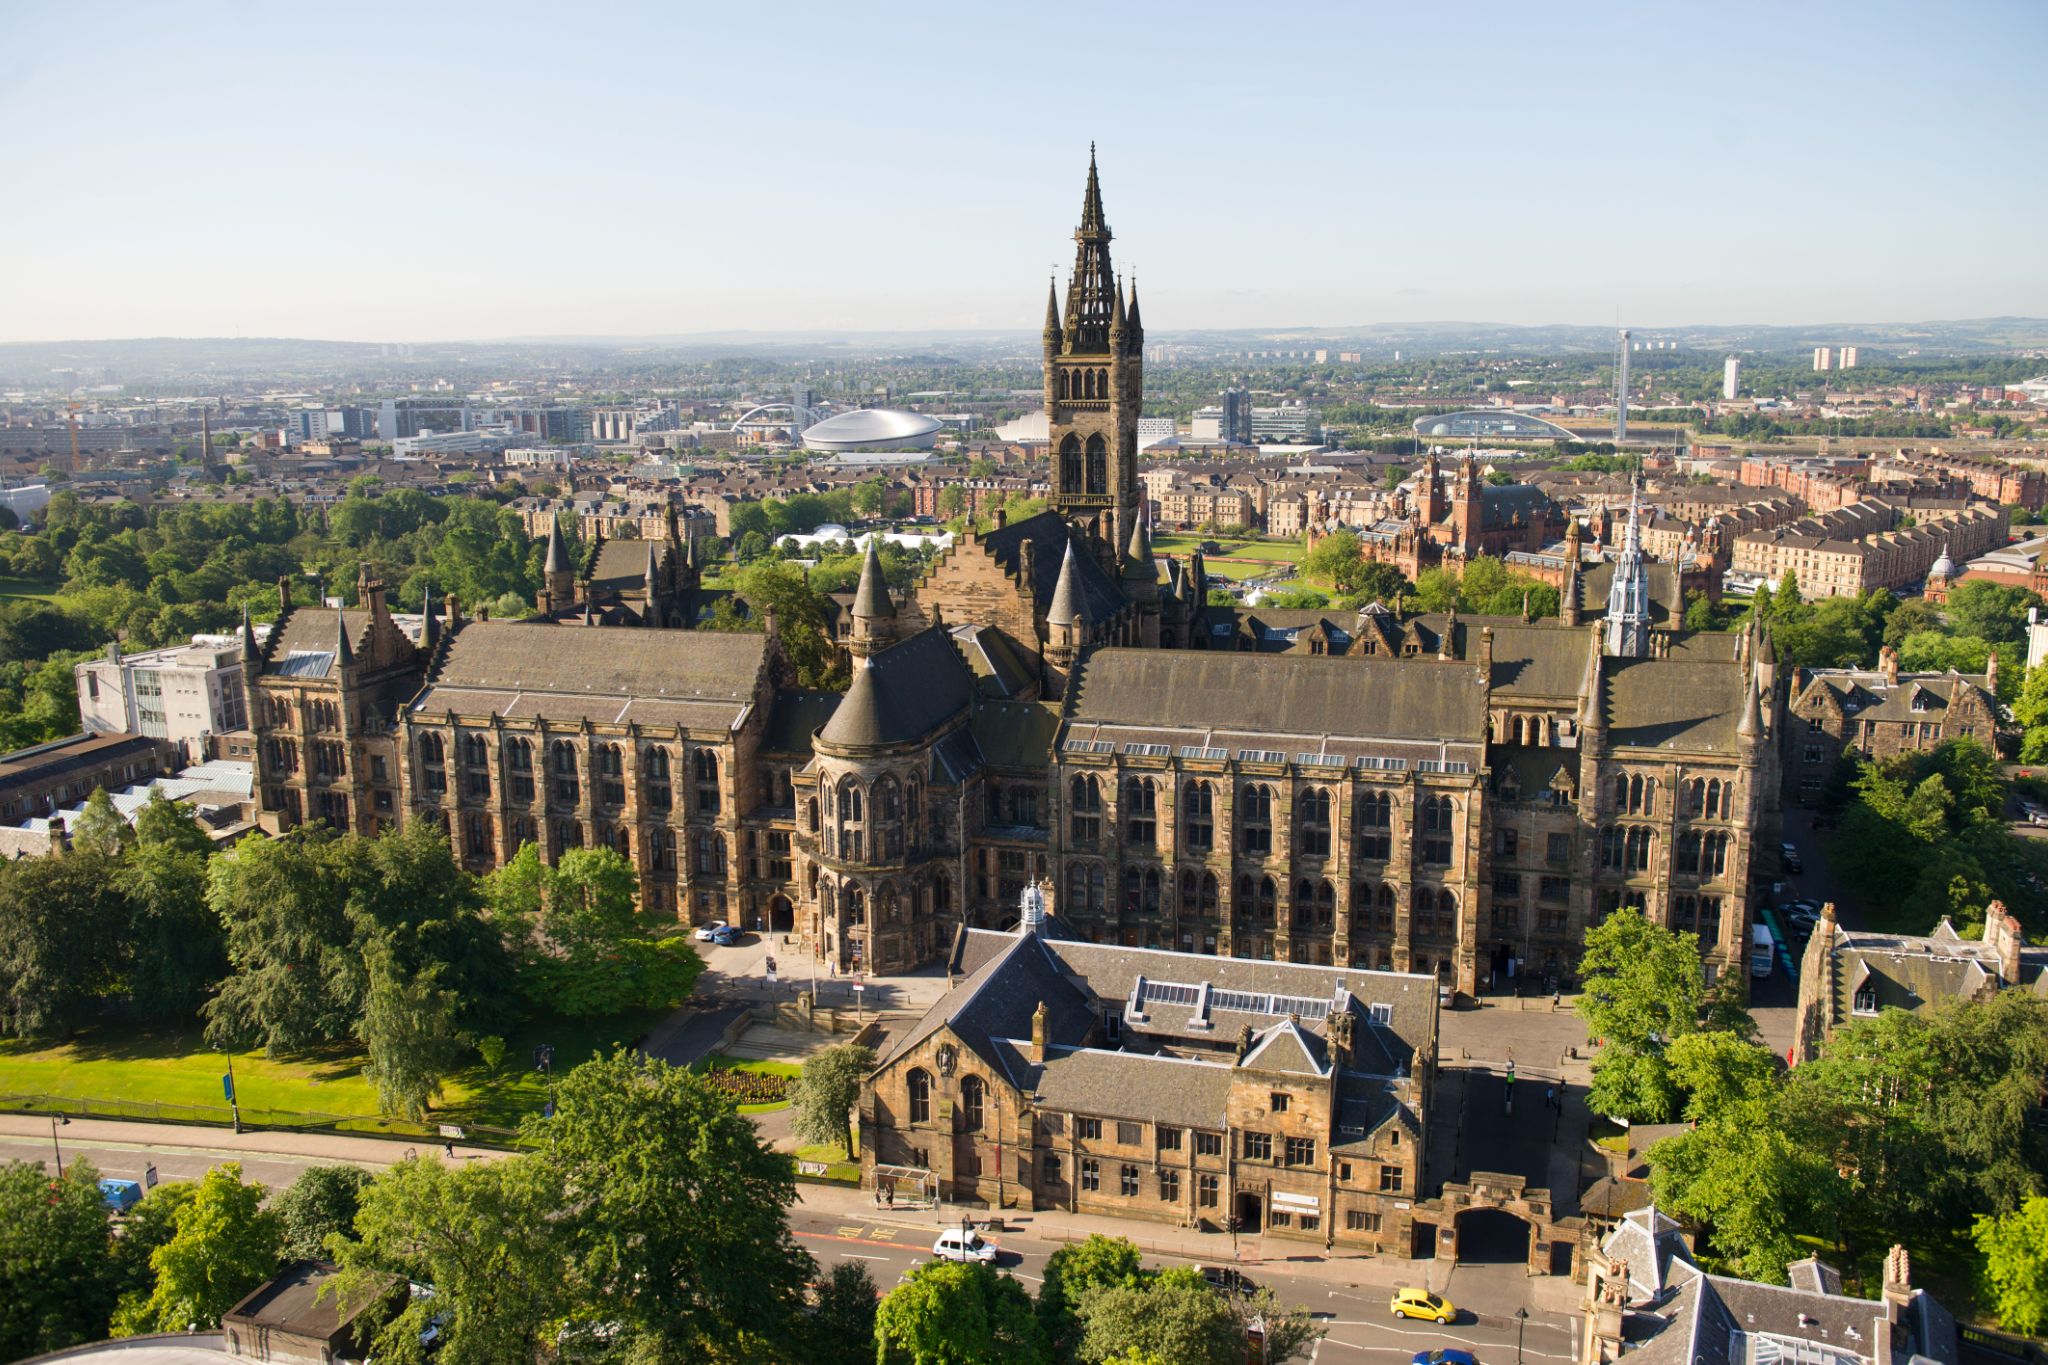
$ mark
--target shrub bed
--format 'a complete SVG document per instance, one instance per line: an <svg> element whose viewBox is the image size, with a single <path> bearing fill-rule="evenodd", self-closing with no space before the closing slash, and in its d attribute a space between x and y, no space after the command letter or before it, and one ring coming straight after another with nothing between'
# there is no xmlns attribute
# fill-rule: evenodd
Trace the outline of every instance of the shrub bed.
<svg viewBox="0 0 2048 1365"><path fill-rule="evenodd" d="M782 1075L768 1074L734 1068L721 1068L709 1072L706 1077L712 1086L731 1097L736 1103L745 1105L783 1103L789 1100L794 1078Z"/></svg>

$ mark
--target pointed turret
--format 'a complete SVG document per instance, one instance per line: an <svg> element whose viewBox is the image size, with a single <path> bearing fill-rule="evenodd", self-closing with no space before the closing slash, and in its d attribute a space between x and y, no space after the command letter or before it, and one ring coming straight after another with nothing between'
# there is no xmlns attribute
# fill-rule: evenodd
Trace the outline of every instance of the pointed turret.
<svg viewBox="0 0 2048 1365"><path fill-rule="evenodd" d="M1124 337L1126 324L1125 305L1121 279L1115 283L1109 333L1113 344L1112 349L1120 349Z"/></svg>
<svg viewBox="0 0 2048 1365"><path fill-rule="evenodd" d="M849 637L849 649L856 659L864 659L893 643L896 637L897 609L886 582L872 536L868 544L852 610L852 627Z"/></svg>
<svg viewBox="0 0 2048 1365"><path fill-rule="evenodd" d="M1048 627L1058 627L1081 618L1082 592L1078 583L1078 561L1075 549L1074 538L1069 536L1058 580L1047 613Z"/></svg>
<svg viewBox="0 0 2048 1365"><path fill-rule="evenodd" d="M337 671L354 665L354 655L345 610L337 610L338 631L335 655L335 666Z"/></svg>
<svg viewBox="0 0 2048 1365"><path fill-rule="evenodd" d="M1569 627L1580 625L1580 583L1581 540L1580 525L1576 518L1569 518L1567 524L1565 543L1565 578L1560 590L1560 619L1562 624Z"/></svg>
<svg viewBox="0 0 2048 1365"><path fill-rule="evenodd" d="M430 584L423 589L421 646L430 655L438 642L440 631L440 623L436 613L436 604L433 590Z"/></svg>
<svg viewBox="0 0 2048 1365"><path fill-rule="evenodd" d="M1135 521L1125 550L1123 576L1130 578L1142 578L1147 581L1156 580L1156 566L1146 518L1142 516Z"/></svg>
<svg viewBox="0 0 2048 1365"><path fill-rule="evenodd" d="M1760 712L1759 695L1754 670L1744 666L1745 684L1741 715L1737 730L1738 737L1746 745L1754 745L1762 736L1762 724Z"/></svg>
<svg viewBox="0 0 2048 1365"><path fill-rule="evenodd" d="M558 517L551 518L546 550L544 572L551 576L558 573L569 572L568 557L565 544L561 535Z"/></svg>
<svg viewBox="0 0 2048 1365"><path fill-rule="evenodd" d="M1582 731L1595 736L1604 735L1606 727L1607 691L1602 644L1597 628L1591 634L1591 644L1584 682L1582 686L1580 723Z"/></svg>
<svg viewBox="0 0 2048 1365"><path fill-rule="evenodd" d="M1082 210L1081 231L1098 231L1106 234L1108 230L1102 204L1097 167L1095 143L1090 141L1090 160Z"/></svg>
<svg viewBox="0 0 2048 1365"><path fill-rule="evenodd" d="M253 663L260 661L260 649L253 628L247 604L243 603L240 638L242 662Z"/></svg>
<svg viewBox="0 0 2048 1365"><path fill-rule="evenodd" d="M1135 355L1143 350L1143 331L1140 315L1137 284L1134 274L1132 282L1129 303L1129 309L1125 324L1125 342L1127 351Z"/></svg>
<svg viewBox="0 0 2048 1365"><path fill-rule="evenodd" d="M1110 245L1112 236L1104 214L1092 143L1090 164L1080 225L1075 232L1076 254L1066 302L1062 345L1065 353L1092 355L1107 352L1114 303Z"/></svg>
<svg viewBox="0 0 2048 1365"><path fill-rule="evenodd" d="M874 619L895 618L896 608L886 582L872 536L866 550L853 608L854 617Z"/></svg>
<svg viewBox="0 0 2048 1365"><path fill-rule="evenodd" d="M1062 344L1063 333L1058 304L1056 281L1049 279L1046 312L1043 333L1043 340L1048 354L1056 353Z"/></svg>
<svg viewBox="0 0 2048 1365"><path fill-rule="evenodd" d="M566 546L561 533L559 515L555 513L550 522L544 570L543 587L538 605L544 613L563 610L572 604L574 596L574 576Z"/></svg>

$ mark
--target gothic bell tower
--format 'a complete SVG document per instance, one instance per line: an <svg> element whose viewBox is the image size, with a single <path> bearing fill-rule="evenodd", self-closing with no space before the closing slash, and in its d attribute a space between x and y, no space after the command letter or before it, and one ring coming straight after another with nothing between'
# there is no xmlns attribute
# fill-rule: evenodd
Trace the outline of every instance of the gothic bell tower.
<svg viewBox="0 0 2048 1365"><path fill-rule="evenodd" d="M1106 517L1101 532L1119 552L1129 541L1140 507L1136 476L1138 420L1142 409L1142 328L1134 282L1127 309L1122 284L1113 274L1110 255L1111 232L1104 216L1092 143L1080 225L1075 232L1076 254L1063 314L1058 308L1056 288L1049 287L1043 338L1045 398L1052 461L1053 507L1070 518Z"/></svg>

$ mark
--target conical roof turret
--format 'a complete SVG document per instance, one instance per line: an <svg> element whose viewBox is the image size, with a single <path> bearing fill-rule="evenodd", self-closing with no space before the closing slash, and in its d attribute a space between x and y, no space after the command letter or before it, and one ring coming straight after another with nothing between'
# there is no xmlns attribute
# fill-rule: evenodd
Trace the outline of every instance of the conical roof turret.
<svg viewBox="0 0 2048 1365"><path fill-rule="evenodd" d="M1095 144L1091 141L1090 150L1090 160L1084 196L1080 230L1084 232L1108 232L1103 208L1097 168Z"/></svg>
<svg viewBox="0 0 2048 1365"><path fill-rule="evenodd" d="M1125 322L1126 350L1134 354L1142 350L1143 340L1143 329L1141 321L1136 279L1134 274L1131 287L1128 312Z"/></svg>
<svg viewBox="0 0 2048 1365"><path fill-rule="evenodd" d="M337 613L337 644L335 652L335 662L337 670L354 665L353 649L349 630L347 626L345 609L339 609Z"/></svg>
<svg viewBox="0 0 2048 1365"><path fill-rule="evenodd" d="M1074 537L1069 535L1055 591L1047 610L1048 625L1062 625L1082 616L1083 595L1078 582L1079 574Z"/></svg>
<svg viewBox="0 0 2048 1365"><path fill-rule="evenodd" d="M1047 305L1043 333L1045 341L1056 348L1062 339L1062 327L1058 302L1056 280L1049 280Z"/></svg>
<svg viewBox="0 0 2048 1365"><path fill-rule="evenodd" d="M566 547L561 535L558 515L551 519L545 560L544 571L549 574L567 573L569 569Z"/></svg>
<svg viewBox="0 0 2048 1365"><path fill-rule="evenodd" d="M1149 579L1156 577L1156 567L1146 519L1142 515L1134 521L1132 532L1125 553L1124 574L1129 577L1141 577Z"/></svg>
<svg viewBox="0 0 2048 1365"><path fill-rule="evenodd" d="M854 617L879 618L894 618L896 608L886 583L875 546L874 538L870 537L865 556L853 608Z"/></svg>
<svg viewBox="0 0 2048 1365"><path fill-rule="evenodd" d="M247 603L242 606L242 616L240 634L241 656L245 662L254 662L260 659L260 651L253 628Z"/></svg>

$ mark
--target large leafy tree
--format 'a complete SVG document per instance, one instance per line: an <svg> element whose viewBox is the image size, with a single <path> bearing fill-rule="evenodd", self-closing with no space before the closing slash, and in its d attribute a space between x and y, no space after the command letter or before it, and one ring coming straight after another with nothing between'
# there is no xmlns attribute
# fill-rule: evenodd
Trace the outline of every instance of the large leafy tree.
<svg viewBox="0 0 2048 1365"><path fill-rule="evenodd" d="M128 903L115 884L116 860L83 848L55 855L0 863L0 1031L16 1036L69 1032L83 1025L118 982L129 915Z"/></svg>
<svg viewBox="0 0 2048 1365"><path fill-rule="evenodd" d="M11 1162L0 1166L0 1356L13 1361L104 1337L109 1315L108 1295L114 1283L110 1226L97 1186L98 1172L89 1161L79 1160L68 1166L61 1180L46 1173L39 1163Z"/></svg>
<svg viewBox="0 0 2048 1365"><path fill-rule="evenodd" d="M246 840L210 863L208 901L226 928L226 952L233 970L206 1008L208 1039L219 1044L257 1042L276 1052L349 1038L366 988L364 966L346 910L345 892L351 873L343 842L321 829L309 828L275 840Z"/></svg>
<svg viewBox="0 0 2048 1365"><path fill-rule="evenodd" d="M977 1365L998 1360L1015 1365L1040 1365L1051 1360L1027 1293L1016 1279L979 1263L936 1261L921 1264L882 1300L876 1315L875 1336L877 1365Z"/></svg>
<svg viewBox="0 0 2048 1365"><path fill-rule="evenodd" d="M197 1193L198 1185L188 1181L173 1181L157 1185L126 1213L120 1236L115 1240L112 1296L116 1321L139 1318L156 1280L151 1257L175 1235L178 1215Z"/></svg>
<svg viewBox="0 0 2048 1365"><path fill-rule="evenodd" d="M1987 1297L2006 1330L2037 1336L2048 1330L2048 1198L2037 1194L2015 1209L1998 1217L1979 1217L1973 1230L1973 1239L1984 1258L1982 1278Z"/></svg>
<svg viewBox="0 0 2048 1365"><path fill-rule="evenodd" d="M784 1215L795 1199L794 1163L765 1145L753 1125L699 1075L621 1050L572 1070L559 1087L555 1117L527 1119L527 1135L546 1144L539 1158L575 1213L565 1226L574 1278L586 1290L595 1319L623 1323L656 1354L683 1356L694 1350L766 1354L788 1340L813 1263L789 1234Z"/></svg>
<svg viewBox="0 0 2048 1365"><path fill-rule="evenodd" d="M1128 1239L1092 1234L1085 1240L1060 1247L1048 1258L1036 1306L1037 1315L1048 1344L1060 1359L1071 1359L1080 1342L1081 1326L1077 1313L1078 1302L1088 1290L1109 1287L1135 1287L1144 1275L1139 1248Z"/></svg>
<svg viewBox="0 0 2048 1365"><path fill-rule="evenodd" d="M374 1178L363 1167L341 1164L309 1167L273 1200L273 1207L279 1217L284 1257L291 1259L314 1258L328 1256L327 1239L334 1234L351 1234L363 1194Z"/></svg>
<svg viewBox="0 0 2048 1365"><path fill-rule="evenodd" d="M155 792L136 815L134 844L122 859L115 878L131 912L126 942L128 996L133 1010L144 1018L184 1022L193 1017L214 983L227 973L223 928L207 903L207 864L212 842L183 809Z"/></svg>
<svg viewBox="0 0 2048 1365"><path fill-rule="evenodd" d="M875 1358L875 1325L877 1314L877 1288L864 1263L848 1260L832 1267L817 1284L816 1301L802 1329L803 1347L801 1357L805 1365L871 1365Z"/></svg>
<svg viewBox="0 0 2048 1365"><path fill-rule="evenodd" d="M537 846L526 844L509 862L485 879L484 896L493 923L519 966L518 989L532 1004L572 1016L608 1014L635 1007L666 1008L688 997L703 963L684 936L658 934L636 910L637 877L629 863L613 849L570 850L552 868L542 862Z"/></svg>
<svg viewBox="0 0 2048 1365"><path fill-rule="evenodd" d="M1596 1110L1635 1121L1663 1122L1676 1111L1679 1096L1664 1054L1672 1040L1697 1031L1709 997L1702 976L1697 935L1674 932L1645 918L1637 908L1623 907L1586 932L1580 970L1585 987L1576 1008L1603 1049L1595 1062L1590 1100Z"/></svg>
<svg viewBox="0 0 2048 1365"><path fill-rule="evenodd" d="M1192 1268L1179 1267L1146 1277L1134 1283L1093 1286L1080 1293L1076 1312L1083 1329L1077 1356L1087 1362L1108 1361L1129 1348L1186 1365L1240 1365L1246 1354L1246 1331L1228 1305Z"/></svg>
<svg viewBox="0 0 2048 1365"><path fill-rule="evenodd" d="M873 1050L863 1045L849 1042L819 1051L805 1059L793 1091L794 1131L806 1142L835 1145L844 1150L849 1148L849 1113L858 1100L862 1082L877 1062Z"/></svg>
<svg viewBox="0 0 2048 1365"><path fill-rule="evenodd" d="M378 1359L417 1365L425 1358L418 1335L438 1320L443 1344L436 1358L450 1365L513 1365L549 1357L559 1328L577 1315L578 1289L571 1279L567 1243L569 1213L550 1171L531 1155L454 1167L433 1160L413 1158L387 1169L362 1193L352 1235L333 1243L342 1270L342 1301L381 1293L392 1271L437 1288L433 1298L415 1298L378 1332L374 1353Z"/></svg>
<svg viewBox="0 0 2048 1365"><path fill-rule="evenodd" d="M156 1282L150 1295L116 1325L125 1332L186 1331L194 1324L206 1329L218 1324L223 1313L279 1269L281 1237L278 1215L263 1208L264 1188L242 1182L240 1163L230 1162L214 1168L199 1181L193 1197L177 1213L174 1235L150 1255Z"/></svg>
<svg viewBox="0 0 2048 1365"><path fill-rule="evenodd" d="M376 1087L384 1111L423 1119L447 1076L458 1067L471 1039L458 1029L459 998L439 984L443 969L436 964L406 975L388 946L379 943L372 948L369 961L369 988L357 1031L368 1053L367 1076Z"/></svg>

